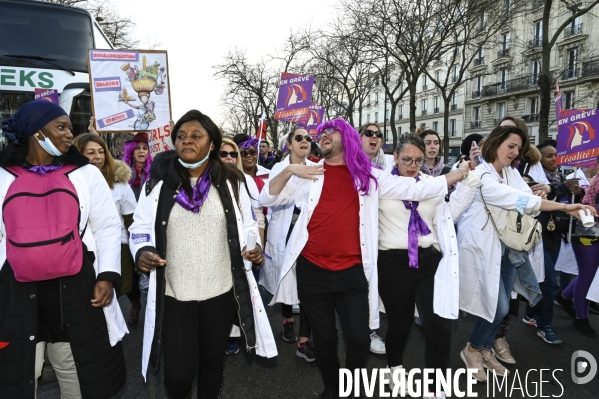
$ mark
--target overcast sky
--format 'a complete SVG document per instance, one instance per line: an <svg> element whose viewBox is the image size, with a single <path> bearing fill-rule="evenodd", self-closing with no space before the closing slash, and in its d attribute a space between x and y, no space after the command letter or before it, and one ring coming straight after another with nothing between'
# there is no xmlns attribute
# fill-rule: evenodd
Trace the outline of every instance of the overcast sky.
<svg viewBox="0 0 599 399"><path fill-rule="evenodd" d="M214 0L193 2L186 0L113 0L121 13L130 16L136 24L135 36L140 39L139 49L146 49L149 43L160 42L158 49L168 50L171 88L172 115L175 121L190 109L196 108L220 123L224 113L220 103L224 85L214 77L212 66L220 64L230 48L235 47L246 50L251 60L257 60L275 52L284 42L291 29L310 24L314 27L327 22L327 17L334 13L337 0L305 0L298 2L268 0L246 1Z"/></svg>

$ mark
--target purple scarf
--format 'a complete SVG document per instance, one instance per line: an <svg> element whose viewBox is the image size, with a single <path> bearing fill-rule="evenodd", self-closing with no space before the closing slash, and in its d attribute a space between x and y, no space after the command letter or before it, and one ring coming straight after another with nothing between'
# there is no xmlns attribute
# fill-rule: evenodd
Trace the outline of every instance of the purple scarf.
<svg viewBox="0 0 599 399"><path fill-rule="evenodd" d="M422 219L417 210L419 203L418 201L408 201L404 200L403 202L406 209L410 210L411 213L408 228L408 248L409 268L418 268L418 236L428 236L431 232L424 221ZM399 174L397 168L393 168L391 174L398 176ZM420 181L419 175L415 177L417 182Z"/></svg>
<svg viewBox="0 0 599 399"><path fill-rule="evenodd" d="M252 146L254 146L257 150L259 146L259 141L257 138L249 137L248 138L248 139L240 143L239 144L238 146L240 149L247 150Z"/></svg>
<svg viewBox="0 0 599 399"><path fill-rule="evenodd" d="M206 199L210 190L211 184L210 175L210 171L212 167L212 163L210 163L206 171L199 179L197 183L193 188L191 200L185 191L177 190L177 194L175 197L176 202L185 209L193 212L194 213L199 213L202 205Z"/></svg>
<svg viewBox="0 0 599 399"><path fill-rule="evenodd" d="M38 174L42 176L44 176L48 173L61 169L63 167L63 163L59 165L36 165L29 168L25 168L27 171Z"/></svg>

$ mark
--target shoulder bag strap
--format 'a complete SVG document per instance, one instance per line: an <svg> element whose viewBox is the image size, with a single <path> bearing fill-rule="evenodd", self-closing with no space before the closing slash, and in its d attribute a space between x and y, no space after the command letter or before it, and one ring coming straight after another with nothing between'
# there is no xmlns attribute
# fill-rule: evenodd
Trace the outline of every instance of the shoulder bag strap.
<svg viewBox="0 0 599 399"><path fill-rule="evenodd" d="M491 221L495 229L499 236L500 236L499 230L497 228L493 218L489 209L488 208L483 196L482 191L482 184L479 188L480 195L483 202L484 207L488 217L487 221L481 230L485 228L488 223L489 219ZM481 182L483 177L483 176L487 174L491 174L489 172L485 172L480 176Z"/></svg>

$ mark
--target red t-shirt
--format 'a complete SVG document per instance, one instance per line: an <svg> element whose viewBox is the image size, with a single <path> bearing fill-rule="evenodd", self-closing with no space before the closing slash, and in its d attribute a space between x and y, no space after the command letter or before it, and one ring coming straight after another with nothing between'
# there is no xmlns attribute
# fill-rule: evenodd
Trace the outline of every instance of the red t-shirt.
<svg viewBox="0 0 599 399"><path fill-rule="evenodd" d="M362 262L359 229L359 198L347 165L325 165L324 183L319 201L311 217L308 227L308 240L301 253L306 259L320 267L334 271L343 270Z"/></svg>

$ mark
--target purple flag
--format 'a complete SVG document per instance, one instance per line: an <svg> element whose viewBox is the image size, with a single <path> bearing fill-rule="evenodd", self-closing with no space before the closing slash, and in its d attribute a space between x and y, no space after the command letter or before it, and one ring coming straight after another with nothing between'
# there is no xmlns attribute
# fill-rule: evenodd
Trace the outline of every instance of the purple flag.
<svg viewBox="0 0 599 399"><path fill-rule="evenodd" d="M282 73L277 102L277 106L275 114L275 119L289 121L306 118L309 114L309 108L314 80L313 76L300 75L294 74Z"/></svg>
<svg viewBox="0 0 599 399"><path fill-rule="evenodd" d="M556 115L558 127L556 163L562 166L587 167L596 164L599 153L599 137L596 136L595 127L599 126L599 109L574 109L564 110L562 106L562 96L556 83L557 89L555 93L556 99Z"/></svg>
<svg viewBox="0 0 599 399"><path fill-rule="evenodd" d="M57 105L59 105L59 95L57 90L53 89L49 89L35 88L34 91L34 100L38 100L47 101L51 102Z"/></svg>
<svg viewBox="0 0 599 399"><path fill-rule="evenodd" d="M323 120L324 115L326 108L325 106L315 105L317 104L311 104L309 107L309 114L306 118L297 121L298 127L310 128L314 128L318 126Z"/></svg>

